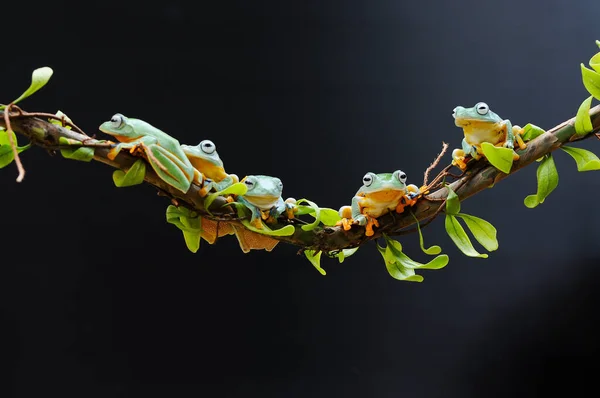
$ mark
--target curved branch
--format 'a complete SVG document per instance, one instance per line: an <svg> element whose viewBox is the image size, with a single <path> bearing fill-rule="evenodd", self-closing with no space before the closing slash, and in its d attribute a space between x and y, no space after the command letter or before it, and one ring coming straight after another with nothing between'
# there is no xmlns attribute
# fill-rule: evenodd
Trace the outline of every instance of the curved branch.
<svg viewBox="0 0 600 398"><path fill-rule="evenodd" d="M516 150L521 158L514 163L510 173L505 174L483 160L476 162L458 179L449 185L462 201L491 186L565 144L593 136L600 131L600 104L590 110L593 127L593 131L582 137L575 136L574 118L567 120L527 143L526 150ZM401 214L389 213L379 218L379 226L373 236L366 237L364 228L356 225L346 232L342 227L318 227L311 231L304 231L298 227L292 236L272 237L278 240L302 247L328 252L358 246L370 240L379 238L382 234L397 235L412 232L405 229L417 222L408 210ZM104 141L99 141L86 135L70 130L25 113L20 115L10 115L12 130L29 138L33 144L51 150L59 149L59 138L63 137L81 142L85 146L96 147L94 159L115 168L128 170L138 158L122 151L113 161L106 156L112 145ZM220 207L227 202L223 198L217 198L211 208L217 208L209 215L204 206L204 199L198 193L200 187L193 184L188 192L184 194L167 184L148 167L145 181L159 189L159 193L170 198L174 203L192 208L204 217L216 220L237 220L236 214L228 207ZM419 221L430 219L442 211L447 193L447 188L441 188L423 197L412 208L412 212ZM4 112L0 111L0 125L4 125Z"/></svg>

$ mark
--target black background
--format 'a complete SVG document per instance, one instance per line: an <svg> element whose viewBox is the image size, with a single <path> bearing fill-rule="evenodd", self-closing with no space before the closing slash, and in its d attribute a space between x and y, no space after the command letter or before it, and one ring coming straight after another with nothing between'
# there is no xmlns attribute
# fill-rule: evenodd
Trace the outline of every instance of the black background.
<svg viewBox="0 0 600 398"><path fill-rule="evenodd" d="M569 155L555 153L561 184L545 203L533 210L523 206L523 197L536 191L535 165L463 203L463 211L486 219L496 226L501 247L486 260L465 257L451 244L440 219L424 230L426 244L440 244L451 260L446 269L422 272L426 281L417 285L391 279L374 245L368 245L342 264L323 258L324 277L292 246L281 244L272 252L241 253L233 236L188 253L180 232L163 219L168 202L147 185L115 189L107 166L66 160L35 147L21 156L28 173L20 185L14 165L1 170L0 353L1 397L33 397L55 393L63 397L250 397L443 397L522 396L596 388L593 363L598 351L598 198L600 180L595 172L578 173ZM586 95L578 67L598 51L600 1L495 1L245 2L82 3L8 4L3 9L3 33L1 101L6 103L26 89L32 69L46 65L56 71L48 86L20 104L28 111L64 112L90 135L115 112L146 120L190 145L206 138L214 141L229 173L278 175L284 183L284 196L306 197L327 208L348 204L366 171L390 172L401 167L416 184L445 141L458 148L463 134L450 117L454 106L486 101L495 112L519 125L531 122L547 129L573 116ZM416 235L401 238L407 253L422 261ZM598 141L590 140L581 145L598 152Z"/></svg>

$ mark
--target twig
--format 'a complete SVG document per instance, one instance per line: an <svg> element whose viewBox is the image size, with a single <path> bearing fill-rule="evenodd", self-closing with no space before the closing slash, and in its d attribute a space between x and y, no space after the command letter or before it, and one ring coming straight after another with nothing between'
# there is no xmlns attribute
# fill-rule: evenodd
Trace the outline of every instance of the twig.
<svg viewBox="0 0 600 398"><path fill-rule="evenodd" d="M16 180L18 182L22 182L24 178L25 174L25 170L20 159L16 143L13 137L13 132L12 127L10 121L10 109L15 105L11 103L6 106L3 116L8 137L9 142L13 153L14 159L18 169L18 176Z"/></svg>
<svg viewBox="0 0 600 398"><path fill-rule="evenodd" d="M427 186L428 184L428 179L430 171L436 167L445 153L448 147L447 143L443 142L443 146L441 151L437 156L436 158L426 170L424 174L423 186Z"/></svg>

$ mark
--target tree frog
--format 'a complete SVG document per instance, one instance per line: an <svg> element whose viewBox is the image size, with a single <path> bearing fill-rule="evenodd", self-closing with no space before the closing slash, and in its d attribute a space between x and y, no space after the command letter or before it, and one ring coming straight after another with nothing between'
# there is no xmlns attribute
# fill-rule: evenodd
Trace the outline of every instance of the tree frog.
<svg viewBox="0 0 600 398"><path fill-rule="evenodd" d="M227 174L224 169L223 164L216 150L216 146L211 140L203 140L197 146L181 145L183 151L195 169L196 169L205 177L205 183L200 194L203 196L213 188L218 192L239 181L236 174Z"/></svg>
<svg viewBox="0 0 600 398"><path fill-rule="evenodd" d="M397 170L392 173L385 173L377 174L369 172L363 176L363 185L356 193L352 200L352 206L342 206L338 212L342 218L337 224L343 226L344 230L349 230L352 224L357 223L362 226L366 226L365 236L370 236L374 235L373 226L379 226L378 222L376 218L394 209L397 213L402 213L405 207L414 205L416 201L415 197L420 194L419 188L413 184L405 185L407 177L402 170Z"/></svg>
<svg viewBox="0 0 600 398"><path fill-rule="evenodd" d="M463 128L464 134L464 138L462 141L462 149L455 149L452 153L452 164L457 166L463 171L466 167L466 162L465 157L470 156L476 160L480 159L482 154L481 143L488 142L496 146L502 146L513 150L515 139L520 149L525 149L526 146L521 137L523 130L521 127L512 125L508 119L504 120L500 118L497 114L491 111L488 105L484 102L478 102L473 108L465 108L461 106L454 108L453 113L456 126ZM517 160L520 156L514 152L513 159Z"/></svg>
<svg viewBox="0 0 600 398"><path fill-rule="evenodd" d="M141 119L128 118L118 112L110 120L103 123L99 126L100 131L115 137L120 143L110 150L107 156L112 161L122 149L129 149L130 153L141 153L146 159L160 178L170 185L186 194L193 181L202 181L202 176L194 167L181 148L179 141Z"/></svg>
<svg viewBox="0 0 600 398"><path fill-rule="evenodd" d="M281 196L283 188L283 184L279 178L262 175L249 175L241 180L247 185L247 192L243 195L239 195L236 200L250 209L252 213L252 217L250 221L256 228L263 228L261 219L270 222L286 211L288 218L293 218L293 209L296 207L292 200L284 201Z"/></svg>

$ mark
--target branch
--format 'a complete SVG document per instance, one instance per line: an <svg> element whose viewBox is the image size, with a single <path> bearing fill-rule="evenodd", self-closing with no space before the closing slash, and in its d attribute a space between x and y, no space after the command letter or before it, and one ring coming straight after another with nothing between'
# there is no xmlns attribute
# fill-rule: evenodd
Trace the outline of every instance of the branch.
<svg viewBox="0 0 600 398"><path fill-rule="evenodd" d="M346 232L342 227L318 227L310 231L304 231L298 227L292 236L274 236L275 239L307 249L321 250L326 252L359 246L371 240L381 237L383 233L390 235L399 235L414 232L414 229L405 229L416 223L415 218L420 221L429 222L443 210L447 193L447 188L440 188L420 199L411 209L415 217L408 210L401 214L390 213L378 218L379 225L374 235L366 237L364 228L356 225ZM516 150L520 157L514 164L509 174L505 174L483 160L469 163L469 169L450 185L462 201L495 184L547 154L566 144L593 136L600 131L600 104L590 110L593 127L593 131L582 137L575 136L574 117L558 125L536 138L528 142L526 150ZM61 148L58 138L62 137L81 142L83 146L97 147L93 159L115 168L127 171L138 158L125 152L120 153L114 160L107 159L107 155L112 145L95 139L83 133L73 131L25 113L9 115L13 131L29 138L33 144L51 151ZM186 206L196 211L204 217L215 220L228 220L237 223L238 217L229 206L221 207L226 202L224 198L217 198L211 206L212 215L207 212L204 206L204 199L199 194L200 187L193 183L186 195L167 184L148 167L144 180L158 189L160 194L169 197L173 203ZM0 111L0 126L5 126L4 112ZM279 228L286 224L282 219L280 224L273 228Z"/></svg>

